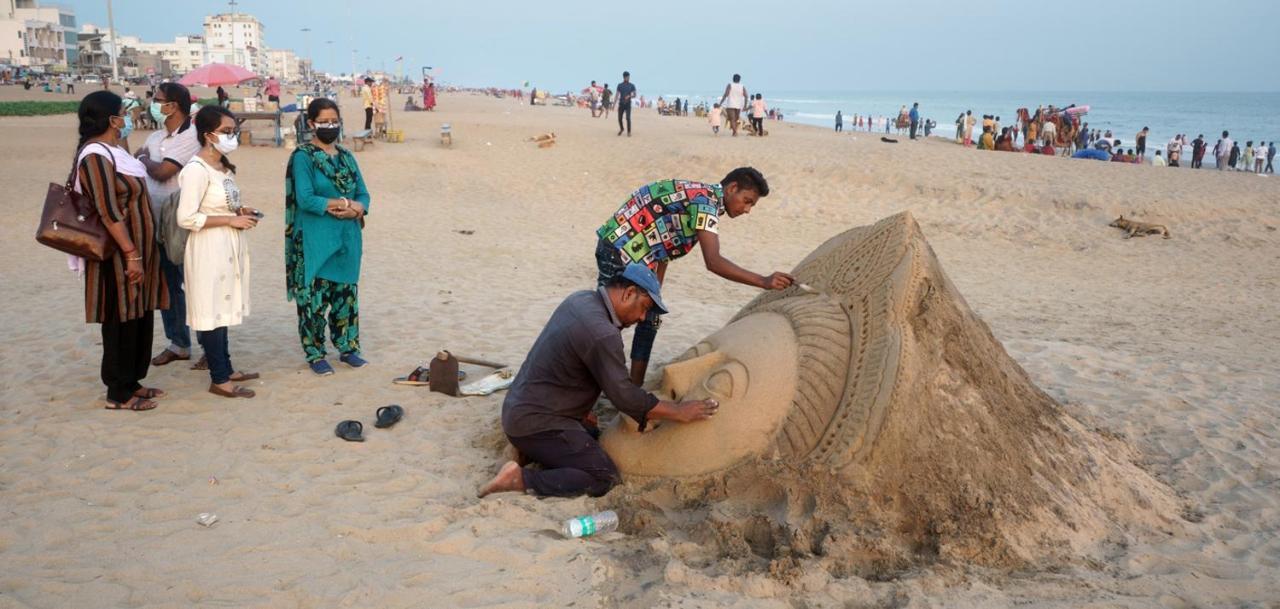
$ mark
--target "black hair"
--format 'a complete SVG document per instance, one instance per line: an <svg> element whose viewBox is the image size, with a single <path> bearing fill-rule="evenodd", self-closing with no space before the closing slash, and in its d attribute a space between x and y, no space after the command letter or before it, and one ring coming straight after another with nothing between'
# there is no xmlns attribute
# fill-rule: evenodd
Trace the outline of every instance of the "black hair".
<svg viewBox="0 0 1280 609"><path fill-rule="evenodd" d="M100 136L111 128L110 117L119 115L123 107L123 100L118 94L105 90L91 92L83 98L77 110L79 122L79 141L76 149L82 148L89 139Z"/></svg>
<svg viewBox="0 0 1280 609"><path fill-rule="evenodd" d="M629 78L630 74L629 71L624 71L622 75L625 78Z"/></svg>
<svg viewBox="0 0 1280 609"><path fill-rule="evenodd" d="M739 167L729 172L721 181L721 186L723 187L729 184L737 184L739 188L753 190L762 198L768 196L769 192L769 187L767 181L759 171L752 167Z"/></svg>
<svg viewBox="0 0 1280 609"><path fill-rule="evenodd" d="M167 101L176 103L178 110L185 117L190 118L191 114L192 98L189 90L182 84L175 82L167 82L159 85L157 89L166 95Z"/></svg>
<svg viewBox="0 0 1280 609"><path fill-rule="evenodd" d="M740 75L735 73L732 78L732 81L736 83L741 81L741 77Z"/></svg>
<svg viewBox="0 0 1280 609"><path fill-rule="evenodd" d="M223 116L235 120L235 115L228 109L219 105L208 105L202 107L197 113L193 121L196 131L198 141L202 147L206 145L206 137L216 131L221 125ZM221 163L234 174L236 167L222 154Z"/></svg>
<svg viewBox="0 0 1280 609"><path fill-rule="evenodd" d="M635 287L638 289L642 289L635 283L629 279L626 278L620 273L604 281L604 287L609 288L613 288L624 289L630 287Z"/></svg>
<svg viewBox="0 0 1280 609"><path fill-rule="evenodd" d="M1228 137L1228 131L1224 130L1222 133L1222 137Z"/></svg>
<svg viewBox="0 0 1280 609"><path fill-rule="evenodd" d="M311 121L315 121L322 110L331 109L338 113L340 118L340 111L338 105L332 100L325 97L317 97L310 102L307 107L306 112L307 119Z"/></svg>
<svg viewBox="0 0 1280 609"><path fill-rule="evenodd" d="M364 83L367 84L372 84L374 83L374 79L370 77L365 77L364 79Z"/></svg>

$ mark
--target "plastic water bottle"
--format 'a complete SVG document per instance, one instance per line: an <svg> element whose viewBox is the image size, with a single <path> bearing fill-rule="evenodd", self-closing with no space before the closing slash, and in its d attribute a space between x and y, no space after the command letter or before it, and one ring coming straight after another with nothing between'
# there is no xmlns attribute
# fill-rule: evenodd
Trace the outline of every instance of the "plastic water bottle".
<svg viewBox="0 0 1280 609"><path fill-rule="evenodd" d="M616 512L609 510L598 513L573 518L563 521L561 531L564 538L588 537L603 534L617 529L619 521Z"/></svg>

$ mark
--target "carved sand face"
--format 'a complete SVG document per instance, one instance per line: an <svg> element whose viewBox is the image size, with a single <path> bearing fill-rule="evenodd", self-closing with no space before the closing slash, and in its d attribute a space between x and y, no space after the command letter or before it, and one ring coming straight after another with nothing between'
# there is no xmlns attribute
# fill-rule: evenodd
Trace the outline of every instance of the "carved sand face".
<svg viewBox="0 0 1280 609"><path fill-rule="evenodd" d="M663 399L678 400L716 399L720 404L719 412L710 420L687 424L667 422L643 434L636 432L633 425L619 424L607 430L601 439L602 445L623 473L641 476L695 476L725 469L749 457L772 449L774 436L791 409L797 381L798 344L792 325L785 316L773 312L762 312L743 317L703 340L677 361L664 367L662 383L654 393Z"/></svg>

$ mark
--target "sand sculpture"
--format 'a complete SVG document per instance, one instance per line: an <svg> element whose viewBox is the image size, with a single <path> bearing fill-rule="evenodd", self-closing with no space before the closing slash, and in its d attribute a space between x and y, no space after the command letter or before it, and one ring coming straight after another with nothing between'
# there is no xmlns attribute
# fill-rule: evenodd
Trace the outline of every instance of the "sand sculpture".
<svg viewBox="0 0 1280 609"><path fill-rule="evenodd" d="M1173 532L1180 508L1168 489L1132 463L1134 457L1124 443L1086 428L1032 383L954 288L909 212L831 238L800 263L793 274L812 289L764 293L749 303L725 326L664 368L656 393L677 399L718 398L721 412L711 421L689 425L667 424L640 435L624 416L607 429L601 440L629 483L610 494L610 504L624 507L624 522L634 533L683 531L702 546L719 548L718 560L737 558L745 565L767 563L771 571L812 557L839 572L885 572L940 559L995 566L1016 566L1095 557L1128 534Z"/></svg>

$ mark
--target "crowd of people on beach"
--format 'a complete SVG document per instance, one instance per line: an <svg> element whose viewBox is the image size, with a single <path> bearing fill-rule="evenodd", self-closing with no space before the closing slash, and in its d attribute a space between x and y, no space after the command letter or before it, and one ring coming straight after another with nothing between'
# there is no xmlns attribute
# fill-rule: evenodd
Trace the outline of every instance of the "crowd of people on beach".
<svg viewBox="0 0 1280 609"><path fill-rule="evenodd" d="M1243 145L1231 139L1226 131L1211 150L1202 133L1192 140L1185 134L1177 134L1160 150L1148 151L1149 128L1145 127L1136 134L1131 147L1123 148L1121 140L1108 129L1094 129L1081 119L1088 110L1074 105L1060 108L1051 105L1038 107L1034 113L1021 108L1013 125L1002 125L1000 116L991 114L976 117L970 109L955 118L955 143L961 146L993 151L1020 152L1138 164L1148 163L1155 166L1182 167L1185 150L1190 146L1191 168L1202 168L1204 156L1211 153L1217 169L1261 174L1274 173L1275 141L1246 141ZM846 121L852 130L880 131L888 135L893 127L915 140L919 129L927 139L936 128L937 122L920 117L918 103L913 103L910 109L903 105L896 120L884 116L856 115L847 118L842 111L836 111L834 128L837 133L845 131ZM981 128L975 139L975 130L980 124Z"/></svg>
<svg viewBox="0 0 1280 609"><path fill-rule="evenodd" d="M708 119L714 135L718 135L722 128L729 129L735 136L742 129L754 136L768 135L764 125L765 120L783 121L785 117L781 109L769 107L761 93L749 94L741 83L741 75L735 74L720 100L710 104L705 101L691 106L691 99L675 97L669 101L662 95L651 101L636 94L629 72L624 72L622 81L612 90L608 84L592 80L579 96L570 92L556 98L558 103L588 110L593 118L606 117L617 107L620 134L631 132L631 108L654 108L659 116L696 117ZM535 89L531 100L546 98Z"/></svg>

